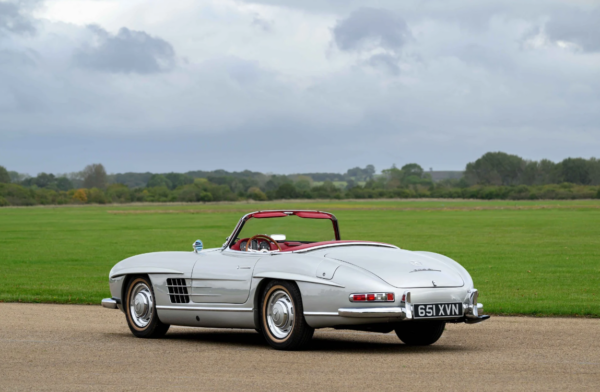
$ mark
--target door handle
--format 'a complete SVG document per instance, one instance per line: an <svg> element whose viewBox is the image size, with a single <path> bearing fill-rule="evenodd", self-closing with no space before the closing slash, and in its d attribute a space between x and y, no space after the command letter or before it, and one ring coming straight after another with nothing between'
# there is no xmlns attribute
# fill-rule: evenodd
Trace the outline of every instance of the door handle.
<svg viewBox="0 0 600 392"><path fill-rule="evenodd" d="M247 266L249 267L245 267L243 265L242 267L238 265L237 268L238 269L251 269L251 267Z"/></svg>

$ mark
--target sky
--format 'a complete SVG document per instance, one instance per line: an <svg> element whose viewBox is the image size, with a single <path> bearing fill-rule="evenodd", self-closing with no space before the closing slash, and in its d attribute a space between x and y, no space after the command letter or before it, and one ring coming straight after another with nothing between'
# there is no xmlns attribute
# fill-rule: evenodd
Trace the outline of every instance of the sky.
<svg viewBox="0 0 600 392"><path fill-rule="evenodd" d="M285 174L304 172L345 172L348 168L373 164L379 170L416 161L427 170L459 170L488 151L505 151L531 160L600 157L600 1L398 0L236 0L0 0L0 164L11 170L34 175L40 172L64 173L80 170L89 163L103 163L109 173L133 171L248 170Z"/></svg>

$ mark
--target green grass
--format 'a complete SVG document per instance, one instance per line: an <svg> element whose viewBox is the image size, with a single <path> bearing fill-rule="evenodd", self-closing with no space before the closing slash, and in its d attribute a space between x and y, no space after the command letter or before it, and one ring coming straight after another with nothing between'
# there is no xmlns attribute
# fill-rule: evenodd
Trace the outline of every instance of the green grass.
<svg viewBox="0 0 600 392"><path fill-rule="evenodd" d="M100 299L109 296L107 275L111 267L120 260L139 253L168 250L191 251L191 242L200 237L208 248L220 246L242 214L254 210L276 208L324 210L334 212L340 222L342 238L383 241L411 250L426 250L444 254L457 260L472 274L487 312L502 314L573 315L600 316L600 201L490 201L395 201L352 201L186 205L153 205L62 207L0 208L0 301L75 303L99 304Z"/></svg>

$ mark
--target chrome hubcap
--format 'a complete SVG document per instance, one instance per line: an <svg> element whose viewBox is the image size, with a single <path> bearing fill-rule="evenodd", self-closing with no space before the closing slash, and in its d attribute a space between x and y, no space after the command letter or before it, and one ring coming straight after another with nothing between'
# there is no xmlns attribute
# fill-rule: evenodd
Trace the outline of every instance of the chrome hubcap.
<svg viewBox="0 0 600 392"><path fill-rule="evenodd" d="M130 306L130 312L132 320L136 326L143 328L148 325L152 318L154 308L152 295L149 287L145 283L141 282L136 284L131 292L131 295L129 300Z"/></svg>
<svg viewBox="0 0 600 392"><path fill-rule="evenodd" d="M267 323L270 331L277 339L284 339L291 333L294 322L294 313L293 304L288 294L282 290L276 290L270 297L267 304Z"/></svg>

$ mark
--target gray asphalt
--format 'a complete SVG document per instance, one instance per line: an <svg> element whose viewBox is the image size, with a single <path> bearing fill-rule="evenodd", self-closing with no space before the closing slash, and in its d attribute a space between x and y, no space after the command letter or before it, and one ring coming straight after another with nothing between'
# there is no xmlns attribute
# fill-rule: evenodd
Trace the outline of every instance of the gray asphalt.
<svg viewBox="0 0 600 392"><path fill-rule="evenodd" d="M302 352L279 352L268 347L259 334L253 331L205 329L173 327L163 340L146 340L134 338L129 331L122 312L92 306L0 303L0 390L265 390L401 391L426 389L467 391L484 390L585 390L600 391L600 319L495 317L479 325L449 325L439 342L429 347L407 347L393 335L319 329L309 350Z"/></svg>

